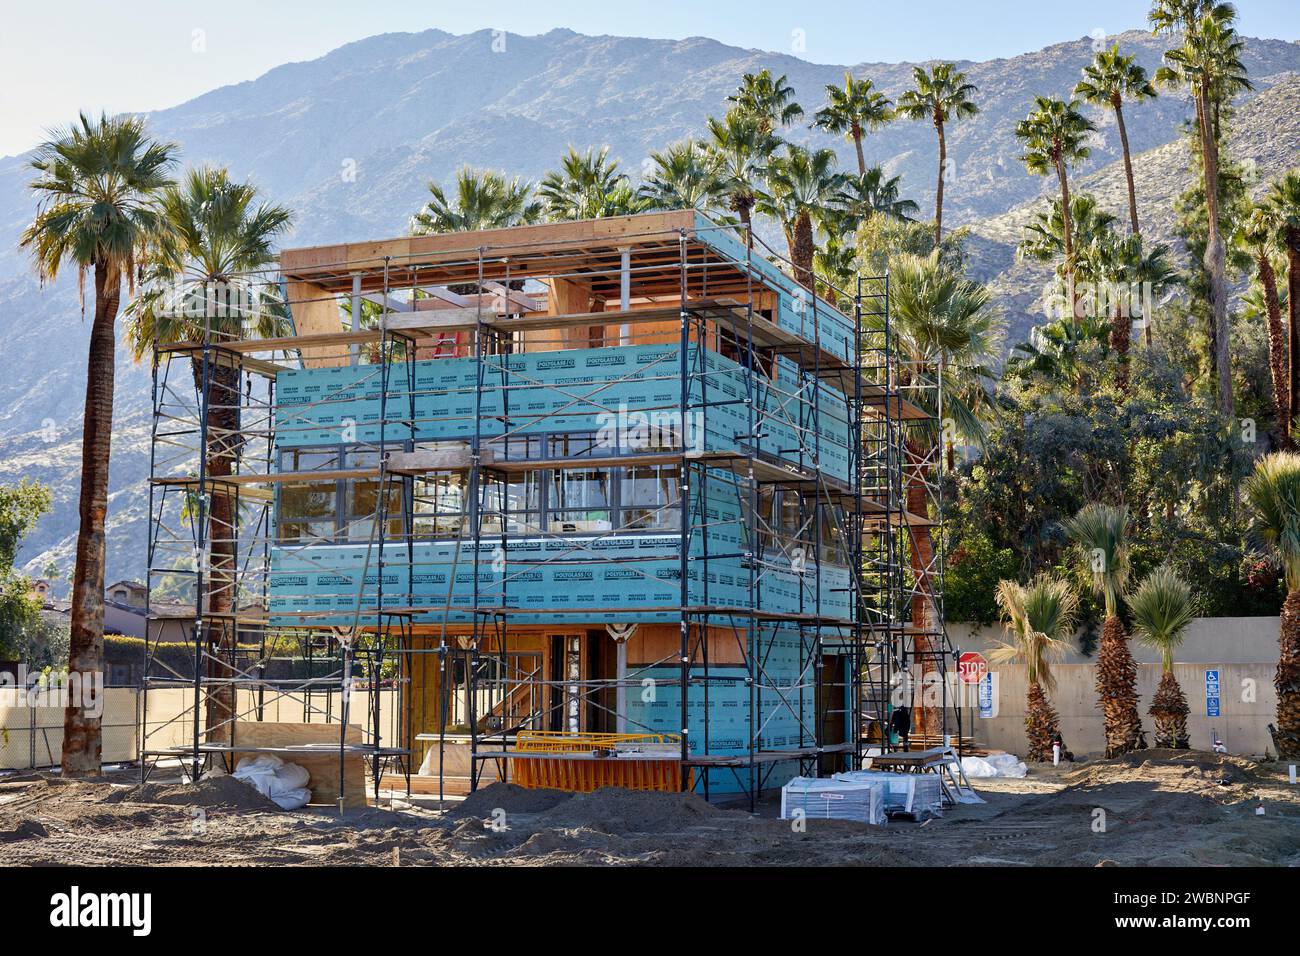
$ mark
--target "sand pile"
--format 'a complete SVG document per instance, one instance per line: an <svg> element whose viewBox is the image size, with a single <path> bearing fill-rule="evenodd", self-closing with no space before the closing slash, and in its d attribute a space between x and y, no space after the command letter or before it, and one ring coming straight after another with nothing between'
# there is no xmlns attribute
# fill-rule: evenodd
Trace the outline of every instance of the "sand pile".
<svg viewBox="0 0 1300 956"><path fill-rule="evenodd" d="M506 819L518 815L527 816L531 827L562 829L586 828L612 834L675 832L705 825L724 823L731 825L750 819L748 814L716 807L694 794L635 791L606 787L588 794L550 790L528 789L511 784L495 783L476 792L447 814L447 819L454 822L488 820L498 811L504 812Z"/></svg>
<svg viewBox="0 0 1300 956"><path fill-rule="evenodd" d="M565 791L523 788L515 784L496 782L469 795L447 813L447 820L484 819L490 818L497 809L508 814L534 814L542 812L574 798L575 794Z"/></svg>
<svg viewBox="0 0 1300 956"><path fill-rule="evenodd" d="M1063 775L1062 780L1071 786L1098 786L1139 781L1159 784L1165 789L1193 791L1213 786L1246 786L1273 783L1279 771L1246 758L1195 750L1152 749L1123 755L1113 759L1095 761Z"/></svg>
<svg viewBox="0 0 1300 956"><path fill-rule="evenodd" d="M104 800L110 803L155 804L229 810L239 812L269 811L282 812L276 804L250 785L229 775L202 778L196 785L182 784L145 784L128 789L118 789Z"/></svg>

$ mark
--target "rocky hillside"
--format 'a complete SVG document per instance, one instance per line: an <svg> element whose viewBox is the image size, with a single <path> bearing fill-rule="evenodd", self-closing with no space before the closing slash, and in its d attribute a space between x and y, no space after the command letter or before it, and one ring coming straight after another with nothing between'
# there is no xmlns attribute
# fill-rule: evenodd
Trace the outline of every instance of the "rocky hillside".
<svg viewBox="0 0 1300 956"><path fill-rule="evenodd" d="M1034 213L1045 208L1050 196L1044 194L1019 204L1006 213L972 224L973 272L992 286L1008 316L1008 343L1024 340L1030 326L1044 319L1037 299L1051 275L1048 265L1016 259L1016 247ZM1228 141L1228 155L1245 164L1253 180L1252 191L1258 196L1279 175L1300 164L1300 72L1274 77L1274 84L1243 102L1232 119ZM1193 183L1185 141L1177 140L1133 156L1135 189L1143 234L1153 242L1165 242L1184 260L1187 254L1175 234L1175 199ZM1128 209L1127 190L1122 161L1114 161L1101 169L1076 179L1071 188L1074 193L1090 193L1124 222ZM1055 178L1042 180L1045 189L1055 189Z"/></svg>
<svg viewBox="0 0 1300 956"><path fill-rule="evenodd" d="M509 36L499 53L487 31L457 37L440 31L378 36L352 43L314 61L283 65L252 81L226 87L148 117L155 134L180 143L186 163L226 163L238 177L252 177L275 199L300 212L293 245L397 234L423 199L428 180L445 180L462 164L497 167L537 178L570 145L607 144L634 174L652 149L701 131L706 115L721 112L741 73L766 67L788 75L809 115L821 104L823 86L840 80L846 67L811 64L787 55L735 48L702 37L675 41L586 35L558 29L538 37ZM22 555L33 571L52 557L69 567L76 516L80 423L88 326L78 305L74 275L42 291L15 242L34 211L25 156L0 159L0 356L0 482L28 475L51 483L56 493L56 512L41 522ZM1021 287L1012 252L1017 224L1045 185L1020 167L1013 129L1037 93L1066 94L1094 49L1086 37L1013 58L962 64L980 91L981 114L949 131L956 173L946 190L946 223L977 225L978 268L997 281L1015 308L1035 287ZM149 373L123 353L120 357L110 513L110 578L144 574ZM900 122L868 138L868 158L904 175L905 191L929 214L935 175L934 132L926 123ZM1130 111L1130 137L1134 150L1179 163L1178 147L1170 147L1189 108L1183 97L1170 95ZM1263 104L1274 88L1294 91L1294 71L1300 71L1300 44L1252 38L1245 58ZM1296 113L1279 113L1271 124L1248 125L1242 110L1243 147L1272 155L1295 147ZM849 65L894 97L910 83L912 63ZM1080 174L1113 184L1117 141L1105 124L1099 146ZM1141 189L1153 219L1166 210L1171 179L1149 164ZM1114 37L1152 70L1168 41L1137 32ZM802 127L789 133L798 141L839 146L844 163L853 162L846 144Z"/></svg>

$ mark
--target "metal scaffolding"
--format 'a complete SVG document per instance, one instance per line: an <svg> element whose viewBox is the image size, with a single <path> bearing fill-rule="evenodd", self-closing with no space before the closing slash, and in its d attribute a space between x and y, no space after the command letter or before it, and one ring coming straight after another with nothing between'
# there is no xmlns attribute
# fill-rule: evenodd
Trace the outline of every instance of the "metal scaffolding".
<svg viewBox="0 0 1300 956"><path fill-rule="evenodd" d="M144 692L185 689L184 730L142 722L142 777L162 759L183 759L191 776L250 752L337 760L337 800L343 806L349 759L365 761L373 790L410 786L420 750L437 751L437 794L446 795L449 729L465 726L470 791L486 779L507 779L523 732L579 732L595 726L673 741L685 790L738 793L753 803L781 767L814 776L862 766L865 748L897 749L890 731L898 706L928 705L907 678L914 670L938 675L940 733L951 733L950 648L943 625L943 471L940 372L900 354L890 320L887 278L860 280L853 295L820 284L816 296L773 267L781 258L739 231L688 213L631 217L604 236L599 221L440 237L436 242L306 251L275 273L248 278L289 307L282 336L247 335L252 322L202 322L201 335L155 346L149 548L149 589L185 611L151 609ZM548 522L551 476L590 469L675 475L677 494L602 528ZM542 605L528 588L546 573L612 566L635 584L675 583L676 600ZM642 448L615 443L596 453L571 421L620 412L606 396L630 384L664 392L640 408L670 423ZM588 381L543 379L519 358L649 344L664 349L627 373ZM614 677L581 671L586 650L525 648L522 631L554 620L558 631L605 628L618 645ZM338 726L331 741L241 743L281 700L291 700L304 722ZM336 485L334 504L290 536L280 509L285 489ZM349 369L336 391L278 401L279 377L306 369ZM626 643L639 626L675 624L679 634L656 659L627 664ZM679 706L670 734L628 703L649 682ZM421 370L447 358L473 362L471 388L421 380ZM719 698L744 703L743 740L724 740L711 713ZM300 428L343 450L311 467L287 436ZM837 402L845 408L845 466L837 476L829 430ZM352 593L314 591L301 581L332 574ZM643 537L659 548L641 556L616 548ZM586 308L575 308L560 294L567 282L581 288ZM354 563L341 571L326 558L343 543ZM535 480L537 511L514 496ZM827 586L837 559L845 564L842 587ZM531 408L538 389L556 397L550 407ZM765 744L778 721L787 728L782 744Z"/></svg>

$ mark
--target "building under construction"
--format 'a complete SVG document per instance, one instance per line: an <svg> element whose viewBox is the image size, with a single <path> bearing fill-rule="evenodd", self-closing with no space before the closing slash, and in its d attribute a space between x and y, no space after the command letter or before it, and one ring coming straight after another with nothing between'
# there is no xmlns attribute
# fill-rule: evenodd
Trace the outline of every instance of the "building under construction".
<svg viewBox="0 0 1300 956"><path fill-rule="evenodd" d="M169 616L155 615L147 652L141 772L176 758L191 772L267 751L309 767L318 801L359 802L368 788L454 795L496 780L584 789L606 784L754 797L792 777L859 768L866 748L902 745L890 729L896 707L913 704L907 673L937 673L929 732L961 735L946 691L951 652L944 634L939 382L893 341L887 279L861 280L856 290L805 289L762 244L691 210L284 251L277 271L183 294L176 307L202 313L200 337L156 347L149 569L151 595L192 601L195 638L183 649L160 639ZM184 695L183 716L151 725L149 694ZM284 700L295 702L296 720L275 719Z"/></svg>

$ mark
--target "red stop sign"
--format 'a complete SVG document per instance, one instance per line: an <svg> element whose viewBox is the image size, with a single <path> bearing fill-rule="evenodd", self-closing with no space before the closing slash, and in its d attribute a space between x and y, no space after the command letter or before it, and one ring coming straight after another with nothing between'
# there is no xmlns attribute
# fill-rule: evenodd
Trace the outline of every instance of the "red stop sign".
<svg viewBox="0 0 1300 956"><path fill-rule="evenodd" d="M965 652L959 657L958 670L962 681L969 684L977 684L988 672L988 663L982 654L975 652Z"/></svg>

